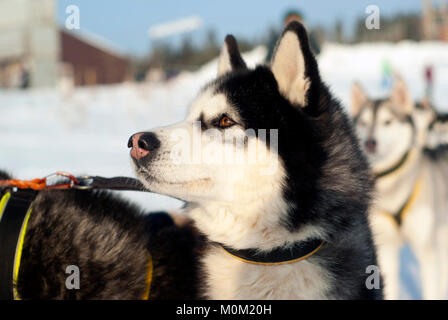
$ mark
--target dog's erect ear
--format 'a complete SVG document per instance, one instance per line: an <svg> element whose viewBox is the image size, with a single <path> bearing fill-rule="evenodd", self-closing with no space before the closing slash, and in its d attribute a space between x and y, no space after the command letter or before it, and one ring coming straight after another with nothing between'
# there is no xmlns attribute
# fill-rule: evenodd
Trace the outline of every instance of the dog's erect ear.
<svg viewBox="0 0 448 320"><path fill-rule="evenodd" d="M309 103L308 99L310 91L314 85L315 88L320 80L316 61L309 46L308 36L305 27L297 21L292 21L285 29L281 37L277 43L271 63L271 69L277 81L280 91L284 97L294 104L299 104L304 107Z"/></svg>
<svg viewBox="0 0 448 320"><path fill-rule="evenodd" d="M398 112L406 115L410 115L413 111L414 107L414 104L406 85L402 79L397 79L391 93L390 99L394 107Z"/></svg>
<svg viewBox="0 0 448 320"><path fill-rule="evenodd" d="M359 113L361 109L368 100L368 98L364 90L358 82L354 82L352 86L351 93L351 112L353 117L356 117Z"/></svg>
<svg viewBox="0 0 448 320"><path fill-rule="evenodd" d="M7 173L4 171L3 172L0 168L0 179L3 180L11 179L11 176ZM1 196L1 192L0 194Z"/></svg>
<svg viewBox="0 0 448 320"><path fill-rule="evenodd" d="M227 35L224 42L223 48L222 48L218 63L218 76L222 75L233 70L240 69L245 69L246 65L240 54L237 43L235 39L232 35Z"/></svg>
<svg viewBox="0 0 448 320"><path fill-rule="evenodd" d="M435 113L434 107L433 106L429 98L425 96L420 101L416 106L418 108L422 110L431 111Z"/></svg>

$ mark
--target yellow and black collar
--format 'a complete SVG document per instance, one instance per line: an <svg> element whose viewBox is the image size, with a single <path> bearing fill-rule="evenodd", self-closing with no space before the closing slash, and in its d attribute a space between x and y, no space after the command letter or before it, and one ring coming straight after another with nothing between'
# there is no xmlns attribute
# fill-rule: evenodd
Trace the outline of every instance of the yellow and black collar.
<svg viewBox="0 0 448 320"><path fill-rule="evenodd" d="M409 157L411 151L409 149L400 159L398 162L391 167L390 168L378 173L375 173L375 179L378 179L391 174L398 170L399 169L405 164Z"/></svg>
<svg viewBox="0 0 448 320"><path fill-rule="evenodd" d="M405 202L400 208L397 212L393 213L388 212L384 210L380 211L387 216L388 216L393 219L397 227L400 228L402 225L405 218L410 211L414 204L416 200L420 194L422 186L422 181L420 178L415 184L411 192L411 193Z"/></svg>
<svg viewBox="0 0 448 320"><path fill-rule="evenodd" d="M20 299L16 291L16 287L20 266L23 246L27 225L31 212L31 205L38 192L31 190L22 190L20 189L14 192L11 191L4 194L0 201L0 293L0 300L16 300Z"/></svg>
<svg viewBox="0 0 448 320"><path fill-rule="evenodd" d="M324 240L318 239L311 239L309 240L295 243L291 246L285 247L278 247L266 252L255 249L246 249L238 250L230 248L222 244L219 244L225 251L233 257L241 261L248 263L260 265L279 265L297 262L305 259L313 255L321 249L325 242Z"/></svg>

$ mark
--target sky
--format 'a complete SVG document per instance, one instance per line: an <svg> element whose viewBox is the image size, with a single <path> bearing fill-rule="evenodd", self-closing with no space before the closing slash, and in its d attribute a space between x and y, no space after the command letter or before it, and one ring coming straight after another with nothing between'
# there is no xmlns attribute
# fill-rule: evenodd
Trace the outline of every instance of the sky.
<svg viewBox="0 0 448 320"><path fill-rule="evenodd" d="M125 53L133 55L143 55L150 50L152 42L148 34L148 29L152 26L169 21L195 15L199 16L204 23L199 30L190 33L193 40L198 41L202 40L207 30L216 29L218 39L224 39L225 35L230 33L238 37L249 39L260 38L266 31L270 27L280 28L282 17L288 9L299 9L304 16L305 23L312 26L319 24L329 28L334 25L335 20L339 19L343 22L345 31L349 32L356 18L361 15L366 15L365 10L367 6L373 4L378 6L380 10L380 15L388 16L400 12L415 12L421 10L421 0L326 0L230 0L185 0L181 1L167 0L58 0L57 21L64 26L68 15L64 12L68 5L78 5L80 13L80 26L81 30L92 32L113 43ZM179 42L180 36L173 36L165 41Z"/></svg>

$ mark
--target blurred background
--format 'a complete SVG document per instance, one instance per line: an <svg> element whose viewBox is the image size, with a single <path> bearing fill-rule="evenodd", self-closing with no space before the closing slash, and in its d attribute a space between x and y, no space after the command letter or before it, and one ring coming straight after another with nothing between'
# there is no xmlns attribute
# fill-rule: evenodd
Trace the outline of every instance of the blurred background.
<svg viewBox="0 0 448 320"><path fill-rule="evenodd" d="M388 94L393 76L400 73L416 100L428 94L428 83L431 83L430 97L437 110L448 112L448 1L417 0L397 1L378 0L308 1L276 0L215 1L127 0L0 0L0 168L7 170L16 177L26 179L44 176L58 170L74 173L110 176L133 175L126 145L130 135L138 131L179 121L185 116L189 104L202 86L216 75L218 54L225 35L231 33L236 37L246 60L250 66L268 61L276 41L284 26L291 19L301 20L309 30L311 43L318 60L322 76L334 93L348 109L352 81L359 81L372 96ZM410 251L405 248L403 252L402 298L421 298L417 267ZM182 205L179 201L158 195L129 193L123 195L137 201L147 210L174 209ZM366 28L366 20L372 14L367 7L373 4L379 11L379 29Z"/></svg>

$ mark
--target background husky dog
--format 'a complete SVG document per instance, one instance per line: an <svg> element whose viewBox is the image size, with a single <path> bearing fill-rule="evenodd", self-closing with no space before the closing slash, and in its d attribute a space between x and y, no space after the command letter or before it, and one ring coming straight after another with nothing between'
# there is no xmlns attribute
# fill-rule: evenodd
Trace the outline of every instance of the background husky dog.
<svg viewBox="0 0 448 320"><path fill-rule="evenodd" d="M189 229L175 227L168 215L162 213L144 216L139 209L109 192L68 190L60 191L40 191L34 202L26 233L17 285L18 296L22 299L142 299L147 290L148 264L148 250L152 255L153 271L149 299L191 299L196 297L195 249L195 239ZM77 265L80 271L80 289L66 289L66 280L69 275L65 272L68 265ZM9 179L8 175L0 170L0 179Z"/></svg>
<svg viewBox="0 0 448 320"><path fill-rule="evenodd" d="M369 176L367 163L359 147L350 122L319 76L317 64L310 50L305 29L300 23L294 22L287 26L277 45L271 66L259 66L252 70L247 69L232 36L227 36L220 58L218 78L206 86L193 103L186 120L179 124L133 135L129 142L137 176L150 190L190 201L186 211L210 241L202 260L202 277L206 281L201 293L205 298L220 299L374 299L383 297L381 289L366 289L367 266L376 265L376 256L367 217L372 182ZM312 238L326 241L324 245L313 255L299 262L274 265L238 259L228 253L229 248L235 253L252 252L256 255L270 255L274 252L284 252ZM199 129L202 161L173 163L173 150L187 150L196 142L189 139L179 140L179 132L186 132L194 136L195 122L201 124ZM242 158L252 156L248 150L251 143L256 145L257 161L253 163L207 163L207 154L230 150ZM273 136L266 137L259 134L261 129L278 129L278 146L272 146ZM254 130L254 135L244 135L245 130ZM242 147L234 141L245 141Z"/></svg>
<svg viewBox="0 0 448 320"><path fill-rule="evenodd" d="M399 250L404 241L408 241L415 253L420 265L423 293L423 298L445 298L448 279L446 278L447 232L446 226L448 191L448 153L446 149L441 148L428 152L424 150L427 139L428 126L435 116L429 108L415 108L411 97L403 81L398 80L389 98L370 100L358 84L354 84L352 90L352 110L361 142L372 165L376 179L376 201L373 207L372 224L378 247L379 262L386 281L385 294L387 298L397 299L399 294Z"/></svg>
<svg viewBox="0 0 448 320"><path fill-rule="evenodd" d="M428 129L428 135L427 140L426 147L431 150L437 149L443 145L448 146L448 114L438 112L428 99L424 97L420 102L416 104L417 109L426 110L433 114L433 119L430 123Z"/></svg>

